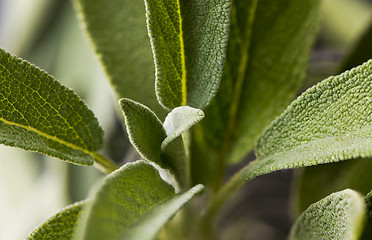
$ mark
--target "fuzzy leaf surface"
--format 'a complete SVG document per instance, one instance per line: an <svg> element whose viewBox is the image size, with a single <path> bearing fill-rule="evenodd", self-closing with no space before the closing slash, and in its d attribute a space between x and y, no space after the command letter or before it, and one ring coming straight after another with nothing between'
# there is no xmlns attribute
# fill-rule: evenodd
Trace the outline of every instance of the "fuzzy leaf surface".
<svg viewBox="0 0 372 240"><path fill-rule="evenodd" d="M156 92L160 103L166 108L171 109L183 105L187 105L197 108L204 108L210 101L216 92L221 78L223 61L225 56L225 49L227 44L230 4L228 0L214 0L208 1L198 0L194 1L174 0L146 0L147 22L150 39L153 47L153 53L155 61L156 75Z"/></svg>
<svg viewBox="0 0 372 240"><path fill-rule="evenodd" d="M62 210L52 217L45 222L33 231L27 239L28 240L40 240L44 239L63 240L67 240L72 239L76 224L80 215L82 207L84 206L85 202L80 202L69 206Z"/></svg>
<svg viewBox="0 0 372 240"><path fill-rule="evenodd" d="M0 143L11 146L42 153L74 163L84 165L92 165L95 156L95 152L101 148L103 139L103 132L92 112L87 107L83 101L71 90L62 85L47 73L28 62L11 55L0 49Z"/></svg>
<svg viewBox="0 0 372 240"><path fill-rule="evenodd" d="M372 83L372 61L369 61L360 66L337 76L332 76L306 91L285 110L282 115L275 120L259 139L256 149L257 160L248 165L241 175L245 180L249 180L259 175L282 169L315 165L362 157L372 156Z"/></svg>
<svg viewBox="0 0 372 240"><path fill-rule="evenodd" d="M333 239L336 240L355 240L359 239L364 227L366 212L365 202L360 194L347 188L346 190L334 193L323 199L311 205L296 221L290 233L289 240Z"/></svg>
<svg viewBox="0 0 372 240"><path fill-rule="evenodd" d="M301 85L307 69L309 54L315 36L318 16L319 0L298 1L294 0L285 1L267 0L232 0L230 35L222 81L216 96L205 110L206 117L201 123L199 128L195 128L194 137L200 149L196 150L195 156L203 156L195 164L201 163L213 155L209 168L213 167L220 158L225 158L229 163L239 162L252 150L258 138L265 128L281 113L294 97Z"/></svg>
<svg viewBox="0 0 372 240"><path fill-rule="evenodd" d="M181 208L196 195L202 191L204 187L201 185L197 185L184 193L178 194L166 201L150 210L150 211L141 216L141 218L135 223L125 230L125 232L121 235L120 239L125 240L135 240L139 239L144 240L149 240L153 239L165 223L169 221L175 214Z"/></svg>
<svg viewBox="0 0 372 240"><path fill-rule="evenodd" d="M144 159L155 162L156 163L163 167L169 167L162 161L161 156L161 146L162 142L167 136L166 132L163 127L162 123L152 110L145 106L141 104L131 100L127 99L120 99L120 105L123 112L130 141Z"/></svg>
<svg viewBox="0 0 372 240"><path fill-rule="evenodd" d="M162 180L158 172L154 167L142 160L126 164L118 170L109 175L104 181L96 193L86 213L83 217L78 229L77 236L81 239L97 240L102 239L119 239L122 233L135 238L125 238L128 239L138 239L136 234L144 234L145 238L152 239L166 221L194 195L202 189L199 185L185 194L175 195L173 187ZM137 232L138 229L142 224L150 232ZM161 219L161 222L153 223L155 219ZM164 216L157 216L160 214L164 214Z"/></svg>
<svg viewBox="0 0 372 240"><path fill-rule="evenodd" d="M154 110L160 117L165 117L165 111L157 102L154 88L155 82L154 77L155 73L151 47L146 27L145 8L144 1L122 0L112 0L108 1L100 0L73 0L74 4L80 17L81 23L86 31L114 89L119 99L124 97L140 102Z"/></svg>
<svg viewBox="0 0 372 240"><path fill-rule="evenodd" d="M167 136L163 141L161 145L161 149L165 158L173 168L176 174L176 177L181 187L188 187L190 184L190 174L189 163L182 134L189 130L193 126L204 118L204 114L202 110L193 108L188 106L182 106L174 109L168 114L163 124L163 126L167 134Z"/></svg>

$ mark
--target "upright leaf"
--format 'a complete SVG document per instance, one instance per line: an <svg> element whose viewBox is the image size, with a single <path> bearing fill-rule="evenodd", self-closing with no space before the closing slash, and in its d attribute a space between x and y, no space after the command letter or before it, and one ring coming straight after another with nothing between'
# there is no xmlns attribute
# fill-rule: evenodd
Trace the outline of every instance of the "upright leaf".
<svg viewBox="0 0 372 240"><path fill-rule="evenodd" d="M298 218L291 231L289 238L289 240L325 239L340 240L358 240L363 230L366 213L366 208L364 200L360 194L352 190L347 189L343 191L334 193L327 197L312 205Z"/></svg>
<svg viewBox="0 0 372 240"><path fill-rule="evenodd" d="M129 163L107 177L96 193L86 213L87 215L83 217L78 229L77 234L78 239L87 239L91 240L100 239L118 239L123 234L127 237L123 239L153 239L162 226L188 201L195 195L201 191L202 187L197 186L184 194L175 195L174 190L171 186L162 180L157 170L152 166L143 161L138 161L133 163Z"/></svg>
<svg viewBox="0 0 372 240"><path fill-rule="evenodd" d="M372 131L372 60L366 63L338 76L329 78L309 89L290 105L282 115L276 119L260 138L257 145L256 152L258 159L246 167L242 174L244 179L248 180L260 175L281 169L315 165L360 157L372 157L372 141L371 137Z"/></svg>
<svg viewBox="0 0 372 240"><path fill-rule="evenodd" d="M162 141L167 137L166 133L161 122L155 114L155 113L145 106L141 104L128 99L120 99L120 105L124 115L128 134L130 140L132 144L138 151L142 158L156 163L163 167L168 168L170 167L161 159L161 145Z"/></svg>
<svg viewBox="0 0 372 240"><path fill-rule="evenodd" d="M230 4L228 0L218 0L206 1L200 0L194 1L172 0L145 0L147 13L147 20L149 33L153 49L156 71L156 90L158 98L161 104L168 109L172 109L178 106L187 105L197 108L204 108L210 101L216 92L220 81L228 34L229 12Z"/></svg>
<svg viewBox="0 0 372 240"><path fill-rule="evenodd" d="M165 116L165 112L157 102L154 87L155 83L154 74L155 74L152 54L146 27L145 10L144 2L140 0L112 0L108 1L100 0L74 0L75 6L79 14L81 21L89 36L94 48L98 55L101 61L113 87L119 99L125 97L142 103L150 107L161 117Z"/></svg>
<svg viewBox="0 0 372 240"><path fill-rule="evenodd" d="M85 205L85 202L80 202L69 206L62 210L52 217L45 222L33 231L27 239L28 240L41 240L45 239L62 240L67 240L72 239L76 224L80 215L82 207Z"/></svg>
<svg viewBox="0 0 372 240"><path fill-rule="evenodd" d="M92 165L96 152L102 147L103 132L92 112L87 107L81 99L71 90L62 85L51 76L33 65L23 60L17 58L0 49L0 143L46 154L71 162L84 165Z"/></svg>
<svg viewBox="0 0 372 240"><path fill-rule="evenodd" d="M319 4L318 0L297 1L293 0L280 1L272 0L232 0L230 35L222 81L216 96L205 111L207 117L194 132L194 137L200 147L195 155L203 154L198 162L206 161L201 159L212 158L210 165L215 166L217 161L238 162L253 148L257 139L267 125L287 106L298 91L306 72L310 50L313 42L316 30Z"/></svg>

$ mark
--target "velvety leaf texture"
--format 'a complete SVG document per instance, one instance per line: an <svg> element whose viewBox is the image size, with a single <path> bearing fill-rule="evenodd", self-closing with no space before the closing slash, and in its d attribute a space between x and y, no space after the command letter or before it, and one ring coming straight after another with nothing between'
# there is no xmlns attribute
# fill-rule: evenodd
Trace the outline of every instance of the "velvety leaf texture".
<svg viewBox="0 0 372 240"><path fill-rule="evenodd" d="M157 170L151 165L142 160L126 164L118 170L108 176L100 187L92 200L91 204L87 210L87 214L83 217L78 229L77 234L78 239L87 239L91 240L106 239L118 239L123 234L130 237L124 239L152 239L164 224L193 196L201 191L202 186L198 186L183 194L175 195L174 190L170 185L162 180ZM141 225L148 231L139 230ZM139 236L147 237L145 238L135 238Z"/></svg>
<svg viewBox="0 0 372 240"><path fill-rule="evenodd" d="M195 128L194 137L201 149L198 150L205 153L204 159L210 157L212 152L216 157L210 161L219 161L218 158L226 158L228 162L232 163L240 161L252 150L259 136L275 117L281 113L294 97L302 83L307 68L310 50L316 33L319 4L318 0L299 1L295 0L284 1L268 0L232 0L230 35L223 75L219 90L216 96L205 110L206 116L199 128Z"/></svg>
<svg viewBox="0 0 372 240"><path fill-rule="evenodd" d="M257 145L256 152L258 159L246 167L242 174L243 178L248 180L260 175L281 169L315 165L360 157L367 157L372 156L372 141L371 137L372 131L372 60L360 66L335 77L331 77L311 88L294 101L282 115L276 119L260 138Z"/></svg>
<svg viewBox="0 0 372 240"><path fill-rule="evenodd" d="M1 49L0 51L0 142L5 145L18 147L28 150L39 152L71 162L84 165L92 165L95 154L101 147L103 139L103 132L92 112L87 107L85 104L74 92L62 85L44 71L25 61L12 56Z"/></svg>
<svg viewBox="0 0 372 240"><path fill-rule="evenodd" d="M114 89L117 94L118 98L129 98L142 103L154 110L161 117L165 117L165 111L157 102L154 88L155 82L154 76L155 72L151 48L146 26L145 9L144 1L122 0L74 0L75 6L79 14L81 21L89 36L94 48L98 55Z"/></svg>
<svg viewBox="0 0 372 240"><path fill-rule="evenodd" d="M216 92L220 81L227 42L230 4L228 0L219 0L205 1L201 0L193 1L171 0L146 0L147 20L150 39L152 44L156 70L156 90L158 98L161 104L168 109L172 109L178 106L187 105L197 108L204 108L210 101Z"/></svg>
<svg viewBox="0 0 372 240"><path fill-rule="evenodd" d="M363 231L366 212L365 202L360 194L350 189L345 190L340 192L334 193L327 197L312 205L298 218L291 231L289 238L289 240L306 240L321 239L344 240L357 240Z"/></svg>
<svg viewBox="0 0 372 240"><path fill-rule="evenodd" d="M158 164L163 167L170 167L165 165L161 158L161 145L162 141L167 137L166 133L161 122L155 114L155 113L145 106L141 104L128 99L121 99L120 102L121 108L124 114L126 125L129 138L132 144L137 150L143 158L154 162Z"/></svg>
<svg viewBox="0 0 372 240"><path fill-rule="evenodd" d="M166 201L150 210L150 211L146 213L134 224L129 227L125 231L121 236L120 239L125 240L135 240L139 239L144 240L149 240L153 239L166 222L180 209L189 201L196 195L203 190L203 185L197 185L184 193L178 194Z"/></svg>
<svg viewBox="0 0 372 240"><path fill-rule="evenodd" d="M72 239L76 224L82 208L86 202L80 202L69 206L59 212L37 228L33 231L27 239L30 240L44 240L48 239L53 240L67 240Z"/></svg>

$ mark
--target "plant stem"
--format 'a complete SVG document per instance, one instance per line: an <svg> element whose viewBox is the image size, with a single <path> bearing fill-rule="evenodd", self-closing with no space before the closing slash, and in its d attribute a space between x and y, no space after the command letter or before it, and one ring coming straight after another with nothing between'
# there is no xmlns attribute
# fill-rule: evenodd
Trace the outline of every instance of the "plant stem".
<svg viewBox="0 0 372 240"><path fill-rule="evenodd" d="M105 157L97 153L93 153L92 155L95 159L94 165L99 169L106 174L109 174L114 171L118 169L120 166L116 164L116 163Z"/></svg>
<svg viewBox="0 0 372 240"><path fill-rule="evenodd" d="M244 182L240 177L241 173L243 169L242 168L239 172L235 173L233 177L230 178L228 182L224 185L222 187L214 196L211 200L208 207L204 219L205 217L205 222L209 225L211 225L213 220L220 209L223 205L234 192L240 187L244 184Z"/></svg>

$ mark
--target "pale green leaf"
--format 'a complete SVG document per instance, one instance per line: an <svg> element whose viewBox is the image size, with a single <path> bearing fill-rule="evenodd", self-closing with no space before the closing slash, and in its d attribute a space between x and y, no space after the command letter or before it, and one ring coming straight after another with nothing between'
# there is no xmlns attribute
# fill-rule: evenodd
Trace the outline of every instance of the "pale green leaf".
<svg viewBox="0 0 372 240"><path fill-rule="evenodd" d="M259 139L256 150L257 160L248 165L241 175L246 181L263 174L282 169L314 165L361 157L372 156L371 140L372 128L372 60L358 67L337 76L329 78L309 89L290 105L282 115L275 120Z"/></svg>
<svg viewBox="0 0 372 240"><path fill-rule="evenodd" d="M124 240L135 240L139 239L144 240L149 240L153 239L166 222L168 222L175 213L179 210L189 201L196 195L200 193L203 189L203 185L197 185L184 193L175 195L175 196L155 207L148 212L141 216L139 220L124 231L120 238Z"/></svg>
<svg viewBox="0 0 372 240"><path fill-rule="evenodd" d="M364 228L366 213L366 208L364 200L360 194L350 189L347 189L343 191L334 193L323 199L311 205L296 221L290 233L289 240L306 240L321 239L344 240L358 240Z"/></svg>
<svg viewBox="0 0 372 240"><path fill-rule="evenodd" d="M176 174L179 183L181 187L188 187L190 184L190 171L188 158L186 152L184 141L182 135L194 125L200 121L204 118L204 114L202 110L197 109L186 106L178 107L172 110L167 116L163 124L163 126L167 134L167 136L161 144L161 148L164 156L173 168Z"/></svg>
<svg viewBox="0 0 372 240"><path fill-rule="evenodd" d="M202 110L186 106L178 107L172 110L167 116L164 121L163 126L167 134L167 136L162 143L162 150L172 141L181 135L188 130L193 126L204 118L204 113Z"/></svg>
<svg viewBox="0 0 372 240"><path fill-rule="evenodd" d="M86 209L86 213L79 225L77 233L78 239L87 239L91 240L102 239L118 239L123 234L143 234L150 239L156 234L165 222L194 195L201 191L201 186L195 187L185 194L175 195L174 190L170 185L162 180L158 172L154 167L142 160L132 163L126 164L118 170L114 172L107 177L99 188L92 200L91 205ZM140 225L152 232L145 232L139 233L137 232ZM162 222L153 223L157 219ZM137 240L142 238L133 238Z"/></svg>
<svg viewBox="0 0 372 240"><path fill-rule="evenodd" d="M272 0L232 0L230 35L222 81L216 96L205 110L206 117L201 123L199 128L195 128L194 139L198 148L193 155L200 156L194 163L196 170L201 168L200 164L206 164L207 168L213 169L217 162L223 161L232 163L240 161L252 150L259 136L272 120L280 114L295 96L301 84L306 72L310 51L316 33L319 4L319 0L307 0L303 1L291 0L282 1ZM204 163L208 158L211 163ZM200 175L205 176L204 170Z"/></svg>
<svg viewBox="0 0 372 240"><path fill-rule="evenodd" d="M225 50L227 43L229 18L230 2L227 0L213 0L209 1L199 0L193 1L171 0L145 0L147 13L147 19L149 34L153 48L156 72L156 90L158 98L161 104L168 109L172 109L178 106L185 105L198 108L204 108L210 101L216 92L221 78L223 61L225 56Z"/></svg>
<svg viewBox="0 0 372 240"><path fill-rule="evenodd" d="M27 239L30 240L40 240L44 239L63 240L67 240L72 239L76 224L80 215L82 207L84 206L85 202L80 202L69 206L59 212L34 230Z"/></svg>
<svg viewBox="0 0 372 240"><path fill-rule="evenodd" d="M95 152L101 148L103 139L103 132L92 112L87 107L83 101L71 90L62 85L45 72L26 61L17 58L1 50L0 52L0 143L42 153L71 162L84 165L92 165L95 157L99 157Z"/></svg>
<svg viewBox="0 0 372 240"><path fill-rule="evenodd" d="M154 77L155 73L151 47L147 32L144 1L122 0L99 1L95 0L73 0L74 4L80 17L82 24L86 30L95 50L99 57L112 85L119 99L125 97L142 103L154 110L161 117L165 116L165 111L157 102L154 88L155 82Z"/></svg>
<svg viewBox="0 0 372 240"><path fill-rule="evenodd" d="M313 166L301 169L301 171L295 180L296 184L294 201L296 213L300 213L305 210L308 206L317 201L334 192L349 188L353 189L364 195L370 191L372 187L372 176L371 172L372 166L372 158L368 158L364 159L355 159L352 161L346 161L321 165Z"/></svg>
<svg viewBox="0 0 372 240"><path fill-rule="evenodd" d="M124 115L128 134L130 140L132 144L138 151L142 158L156 163L165 168L169 168L169 164L168 167L161 158L161 146L162 142L167 136L162 124L162 123L155 114L150 109L143 105L134 101L127 99L120 99L120 105Z"/></svg>

